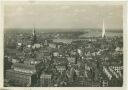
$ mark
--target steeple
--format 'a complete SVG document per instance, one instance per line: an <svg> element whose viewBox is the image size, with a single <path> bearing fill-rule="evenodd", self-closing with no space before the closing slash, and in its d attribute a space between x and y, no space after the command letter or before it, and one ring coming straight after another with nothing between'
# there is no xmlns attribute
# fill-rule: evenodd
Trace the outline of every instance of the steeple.
<svg viewBox="0 0 128 90"><path fill-rule="evenodd" d="M32 38L32 44L36 43L36 39L37 41L36 36L35 27L33 27L33 31L32 36L33 40Z"/></svg>

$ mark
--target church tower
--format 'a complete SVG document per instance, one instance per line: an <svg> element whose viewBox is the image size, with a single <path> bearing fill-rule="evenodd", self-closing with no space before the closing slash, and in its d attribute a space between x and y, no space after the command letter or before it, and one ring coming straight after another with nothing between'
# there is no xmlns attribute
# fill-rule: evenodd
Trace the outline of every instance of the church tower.
<svg viewBox="0 0 128 90"><path fill-rule="evenodd" d="M33 29L32 40L32 44L34 44L38 41L37 40L35 29L35 26Z"/></svg>

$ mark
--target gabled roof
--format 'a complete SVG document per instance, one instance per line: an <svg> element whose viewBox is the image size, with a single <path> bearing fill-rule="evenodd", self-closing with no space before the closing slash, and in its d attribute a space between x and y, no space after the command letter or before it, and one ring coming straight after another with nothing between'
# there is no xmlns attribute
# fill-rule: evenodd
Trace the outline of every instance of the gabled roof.
<svg viewBox="0 0 128 90"><path fill-rule="evenodd" d="M11 74L12 72L14 75L18 75L16 74L21 75L32 76L34 74L32 73L27 73L16 71L12 69L10 69L5 72L9 73L7 75ZM10 78L11 78L11 77L10 76Z"/></svg>
<svg viewBox="0 0 128 90"><path fill-rule="evenodd" d="M12 65L14 66L12 67L17 68L30 70L36 70L36 69L35 65L27 65L23 63L16 63Z"/></svg>

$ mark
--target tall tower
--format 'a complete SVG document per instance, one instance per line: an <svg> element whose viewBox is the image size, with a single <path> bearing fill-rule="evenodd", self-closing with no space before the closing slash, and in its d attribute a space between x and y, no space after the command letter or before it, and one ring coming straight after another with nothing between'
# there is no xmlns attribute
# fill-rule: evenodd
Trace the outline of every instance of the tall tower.
<svg viewBox="0 0 128 90"><path fill-rule="evenodd" d="M35 36L35 26L33 29L33 36Z"/></svg>
<svg viewBox="0 0 128 90"><path fill-rule="evenodd" d="M102 32L102 38L106 37L105 36L105 30L104 19L103 21Z"/></svg>
<svg viewBox="0 0 128 90"><path fill-rule="evenodd" d="M33 34L32 39L32 44L36 43L37 41L35 29L35 26L33 29L33 33L32 36Z"/></svg>

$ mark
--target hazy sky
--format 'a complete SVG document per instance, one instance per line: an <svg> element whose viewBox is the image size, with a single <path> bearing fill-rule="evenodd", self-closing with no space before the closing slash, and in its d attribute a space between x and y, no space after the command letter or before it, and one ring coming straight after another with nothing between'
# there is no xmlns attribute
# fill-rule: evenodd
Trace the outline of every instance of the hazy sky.
<svg viewBox="0 0 128 90"><path fill-rule="evenodd" d="M121 5L103 5L99 4L95 5L87 4L54 4L56 3L50 4L34 4L30 3L26 4L21 4L19 3L15 4L11 3L13 4L5 4L4 11L5 28L33 28L33 24L36 28L46 28L50 29L57 28L64 28L62 29L69 28L67 29L76 28L102 28L102 22L104 18L105 26L108 29L122 29L123 27L123 9Z"/></svg>

